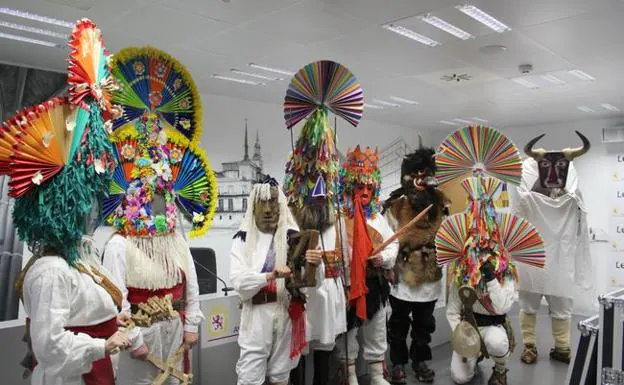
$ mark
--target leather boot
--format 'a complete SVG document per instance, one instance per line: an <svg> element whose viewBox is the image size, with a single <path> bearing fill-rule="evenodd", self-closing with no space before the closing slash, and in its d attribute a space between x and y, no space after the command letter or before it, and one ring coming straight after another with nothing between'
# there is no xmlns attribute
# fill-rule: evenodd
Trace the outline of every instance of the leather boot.
<svg viewBox="0 0 624 385"><path fill-rule="evenodd" d="M313 385L327 385L329 378L329 368L332 351L322 351L318 350L314 352L314 364Z"/></svg>
<svg viewBox="0 0 624 385"><path fill-rule="evenodd" d="M497 367L494 367L492 374L489 380L488 381L488 385L507 385L507 377L506 375L508 370L506 368L504 371L500 371L495 368Z"/></svg>
<svg viewBox="0 0 624 385"><path fill-rule="evenodd" d="M384 361L379 361L377 362L370 362L369 365L370 385L389 385L391 384L385 380L384 375Z"/></svg>

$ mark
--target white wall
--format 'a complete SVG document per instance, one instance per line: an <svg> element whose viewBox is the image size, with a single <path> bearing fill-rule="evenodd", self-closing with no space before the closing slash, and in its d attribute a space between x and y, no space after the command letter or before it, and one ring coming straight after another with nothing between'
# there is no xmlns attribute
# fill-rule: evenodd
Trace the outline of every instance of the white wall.
<svg viewBox="0 0 624 385"><path fill-rule="evenodd" d="M543 133L547 133L537 146L549 149L556 149L580 146L581 142L573 130L578 130L588 137L592 145L590 152L574 162L579 176L580 185L588 212L588 225L594 229L601 229L608 234L608 227L610 219L609 212L611 199L610 166L607 159L608 150L613 152L613 146L621 152L624 148L624 143L605 145L602 141L602 129L612 127L615 121L603 120L590 120L578 122L553 124L537 126L508 128L504 127L495 127L508 136L520 149L532 138ZM594 290L589 292L578 291L575 295L576 303L575 312L581 314L590 314L596 311L596 301L597 295L614 289L614 285L610 280L609 269L616 269L610 254L610 246L606 243L591 243L591 258L593 262ZM436 132L429 132L424 135L428 144L437 147L452 130Z"/></svg>

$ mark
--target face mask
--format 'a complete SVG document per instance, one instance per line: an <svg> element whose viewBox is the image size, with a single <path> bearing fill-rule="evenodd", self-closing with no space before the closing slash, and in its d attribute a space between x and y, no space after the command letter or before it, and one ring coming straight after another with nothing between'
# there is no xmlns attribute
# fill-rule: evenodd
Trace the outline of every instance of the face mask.
<svg viewBox="0 0 624 385"><path fill-rule="evenodd" d="M372 198L373 192L373 186L371 185L359 184L360 185L356 186L354 194L355 194L356 199L359 199L362 205L362 206L366 206L370 204Z"/></svg>
<svg viewBox="0 0 624 385"><path fill-rule="evenodd" d="M90 213L85 216L83 226L84 234L88 236L93 236L95 230L99 227L100 223L100 207L99 203L96 199L93 203Z"/></svg>
<svg viewBox="0 0 624 385"><path fill-rule="evenodd" d="M278 191L276 187L271 187L271 198L268 200L260 200L255 203L254 210L254 217L256 225L261 232L266 233L274 233L277 229L279 217L279 210Z"/></svg>

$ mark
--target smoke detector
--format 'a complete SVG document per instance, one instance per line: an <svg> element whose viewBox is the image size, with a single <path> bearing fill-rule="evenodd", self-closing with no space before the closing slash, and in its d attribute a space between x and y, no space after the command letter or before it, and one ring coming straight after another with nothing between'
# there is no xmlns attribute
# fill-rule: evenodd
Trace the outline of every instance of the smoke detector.
<svg viewBox="0 0 624 385"><path fill-rule="evenodd" d="M449 82L454 82L467 81L473 78L469 75L464 73L460 74L453 73L453 74L448 75L444 75L439 79Z"/></svg>
<svg viewBox="0 0 624 385"><path fill-rule="evenodd" d="M519 65L518 70L519 68L520 73L524 75L530 74L533 70L533 66L530 64L521 64L523 65Z"/></svg>

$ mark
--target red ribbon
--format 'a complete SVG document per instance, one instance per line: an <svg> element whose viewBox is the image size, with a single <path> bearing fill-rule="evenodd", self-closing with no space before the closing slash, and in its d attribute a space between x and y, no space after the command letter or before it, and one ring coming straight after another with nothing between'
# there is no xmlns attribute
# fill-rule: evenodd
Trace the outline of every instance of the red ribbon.
<svg viewBox="0 0 624 385"><path fill-rule="evenodd" d="M369 256L373 249L372 242L366 228L366 220L359 195L354 198L355 207L353 225L353 238L351 268L351 285L349 293L349 302L356 307L356 316L363 321L367 319L366 300L366 295L368 291L366 284L366 269Z"/></svg>

